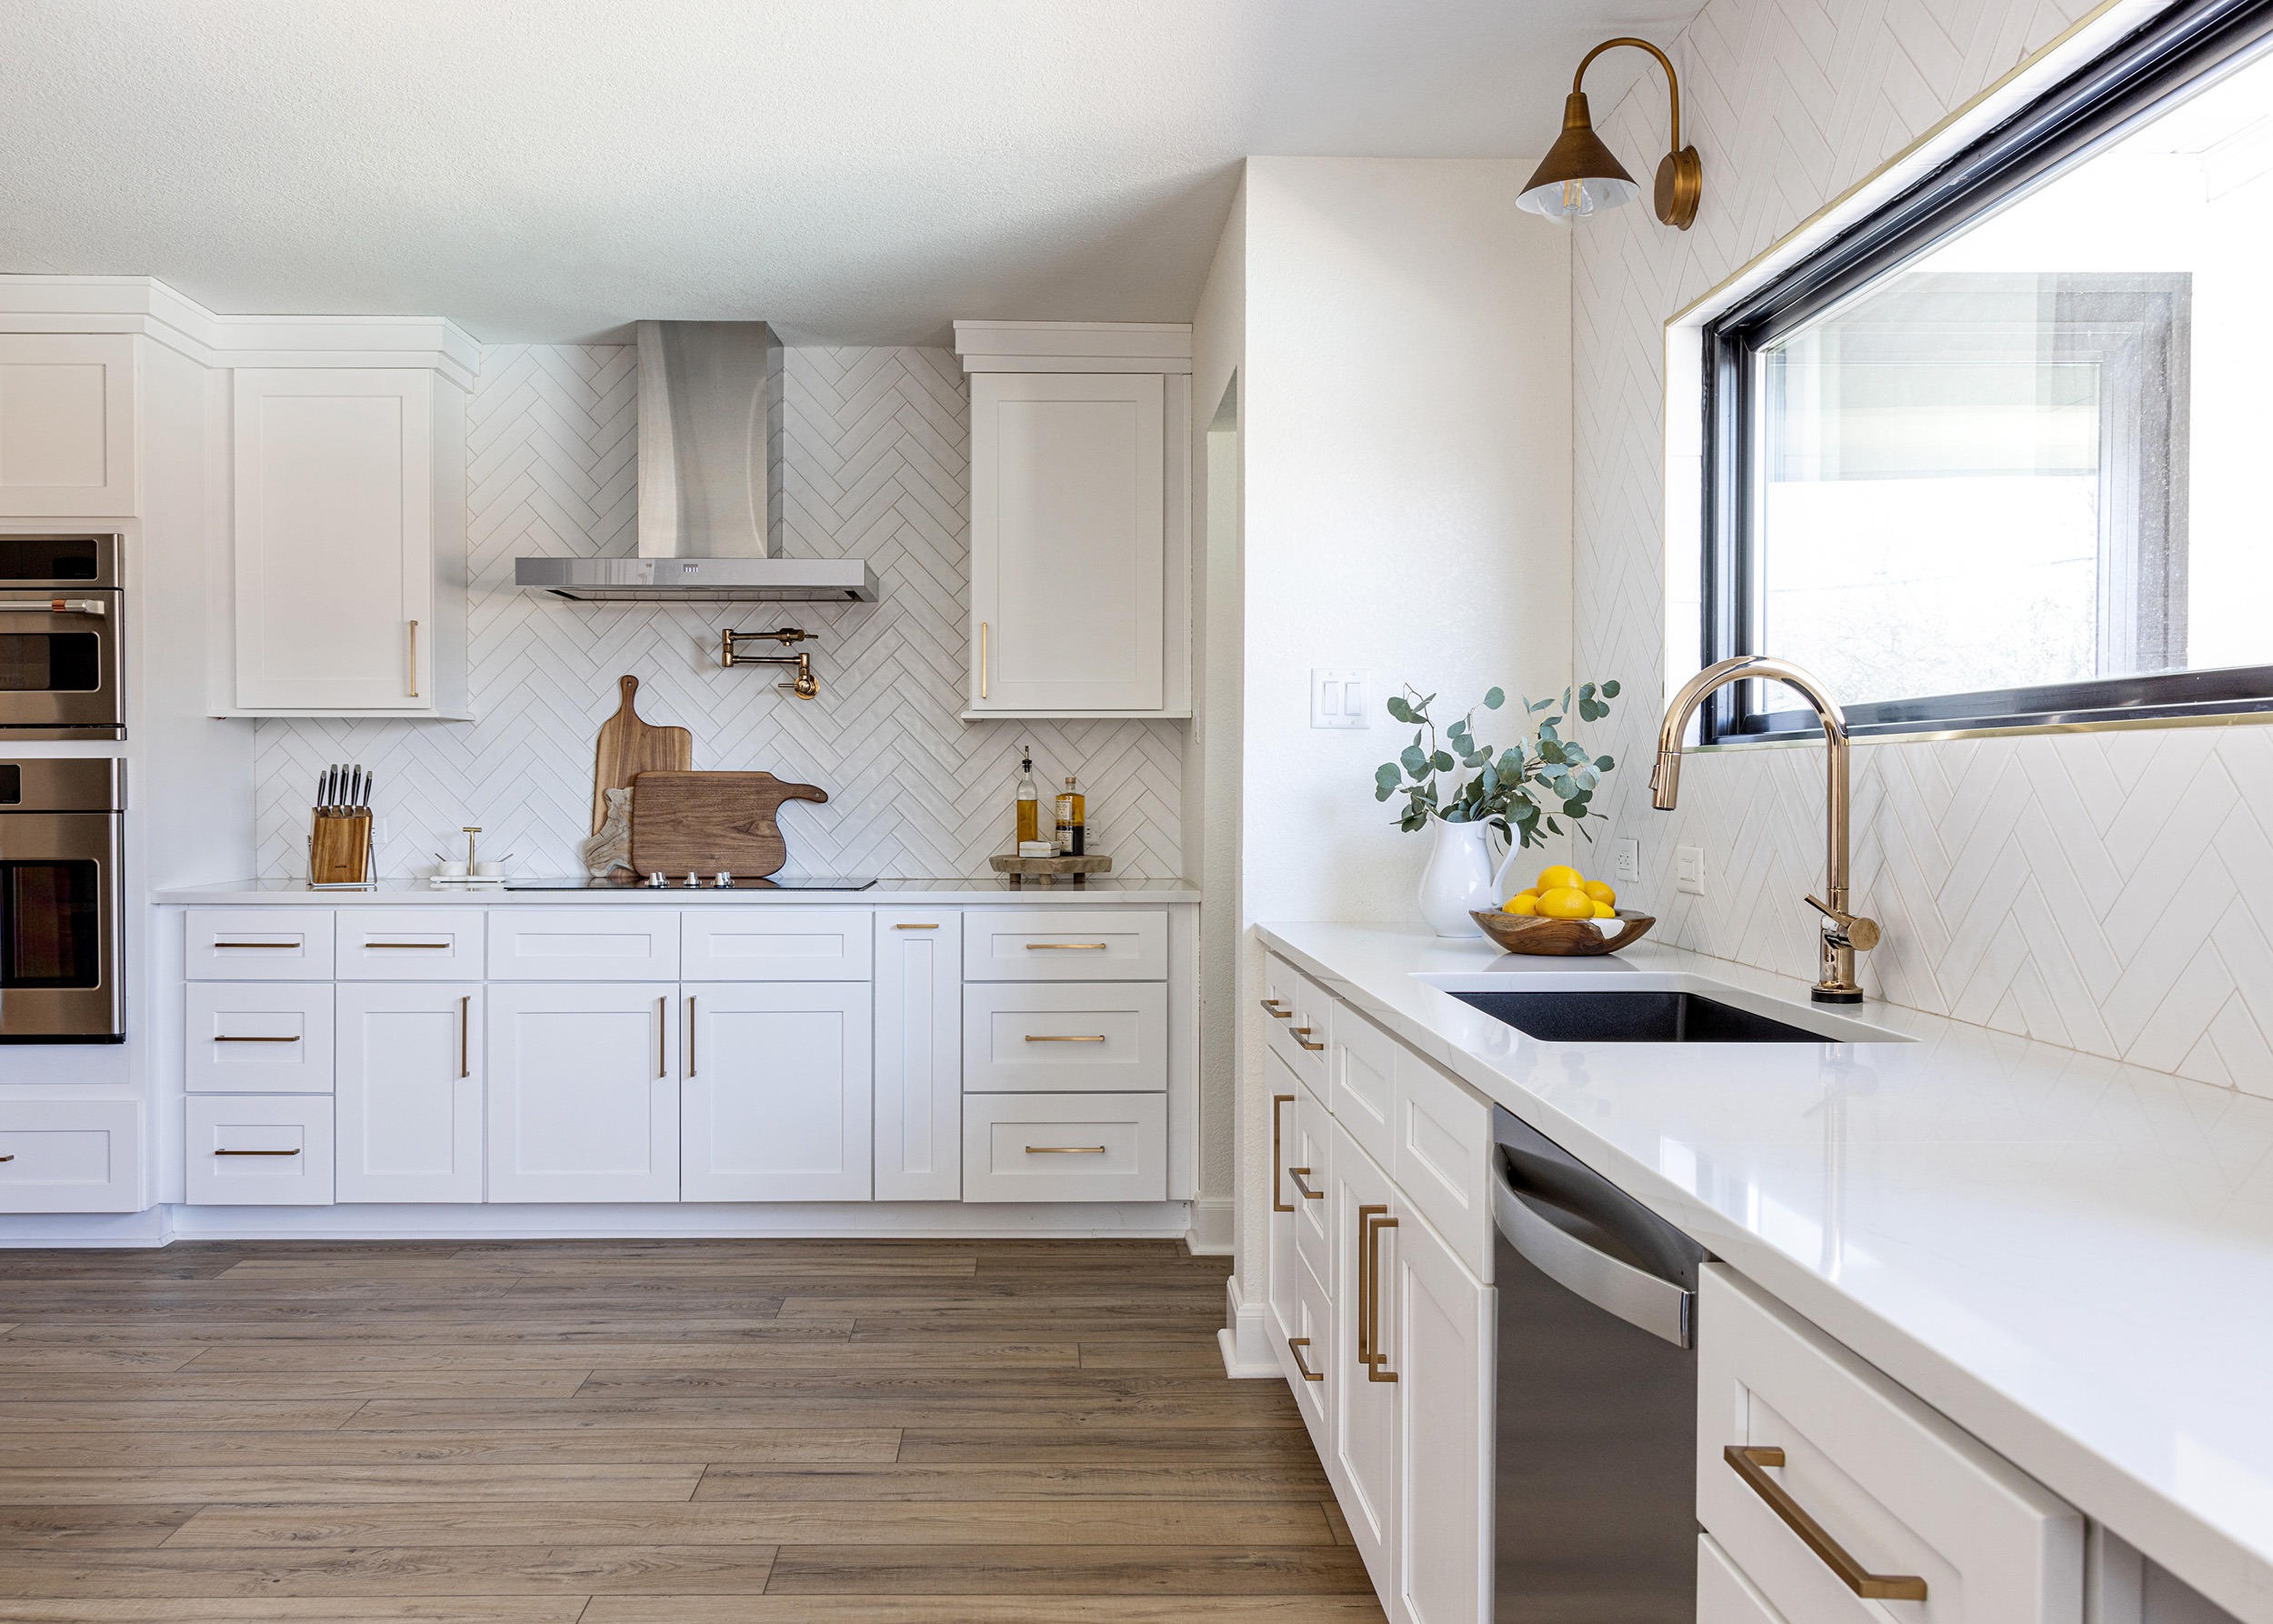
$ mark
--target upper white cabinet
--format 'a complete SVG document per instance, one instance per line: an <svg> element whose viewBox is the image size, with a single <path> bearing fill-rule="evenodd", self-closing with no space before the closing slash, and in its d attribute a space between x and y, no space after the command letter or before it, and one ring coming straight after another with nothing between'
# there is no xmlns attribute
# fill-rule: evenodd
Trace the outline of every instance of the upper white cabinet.
<svg viewBox="0 0 2273 1624"><path fill-rule="evenodd" d="M465 714L465 392L434 370L404 367L239 368L234 375L234 471L235 657L234 708L240 713L437 717Z"/></svg>
<svg viewBox="0 0 2273 1624"><path fill-rule="evenodd" d="M0 334L0 516L121 517L135 515L138 505L135 427L136 371L132 337L114 335Z"/></svg>
<svg viewBox="0 0 2273 1624"><path fill-rule="evenodd" d="M957 346L971 378L971 616L966 717L1189 716L1189 329L1184 326L958 322Z"/></svg>

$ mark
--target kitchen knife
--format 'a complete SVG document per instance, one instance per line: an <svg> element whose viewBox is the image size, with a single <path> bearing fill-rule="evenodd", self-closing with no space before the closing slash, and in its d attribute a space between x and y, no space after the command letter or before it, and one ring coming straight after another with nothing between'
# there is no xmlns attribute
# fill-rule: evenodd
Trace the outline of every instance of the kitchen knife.
<svg viewBox="0 0 2273 1624"><path fill-rule="evenodd" d="M351 769L351 779L348 798L348 804L352 809L359 810L362 804L362 792L363 770L358 764Z"/></svg>
<svg viewBox="0 0 2273 1624"><path fill-rule="evenodd" d="M362 799L363 808L367 816L374 780L372 777L366 776L362 785Z"/></svg>
<svg viewBox="0 0 2273 1624"><path fill-rule="evenodd" d="M336 774L336 765L326 768L319 797L319 805L328 811L333 802L333 787Z"/></svg>

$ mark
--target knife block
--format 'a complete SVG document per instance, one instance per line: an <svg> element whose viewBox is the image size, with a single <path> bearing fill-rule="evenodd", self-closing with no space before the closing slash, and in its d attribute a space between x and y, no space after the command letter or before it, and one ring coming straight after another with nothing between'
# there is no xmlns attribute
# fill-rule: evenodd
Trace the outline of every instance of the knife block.
<svg viewBox="0 0 2273 1624"><path fill-rule="evenodd" d="M372 888L375 885L371 817L366 813L338 813L315 808L309 844L309 882L311 888Z"/></svg>

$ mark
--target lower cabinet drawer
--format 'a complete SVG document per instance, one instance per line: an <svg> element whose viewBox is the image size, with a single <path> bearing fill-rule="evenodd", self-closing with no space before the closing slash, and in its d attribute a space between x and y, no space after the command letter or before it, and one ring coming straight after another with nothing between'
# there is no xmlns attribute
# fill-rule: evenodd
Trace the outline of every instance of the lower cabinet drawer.
<svg viewBox="0 0 2273 1624"><path fill-rule="evenodd" d="M1065 1201L1155 1201L1166 1199L1167 1112L1164 1094L967 1095L963 1099L964 1200L967 1202Z"/></svg>
<svg viewBox="0 0 2273 1624"><path fill-rule="evenodd" d="M142 1208L142 1108L138 1101L128 1099L10 1099L0 1102L0 1214L134 1212Z"/></svg>
<svg viewBox="0 0 2273 1624"><path fill-rule="evenodd" d="M1706 1266L1700 1288L1697 1521L1772 1612L1747 1614L1733 1603L1714 1618L1838 1621L1886 1619L1885 1600L1926 1601L1928 1618L1960 1624L2077 1624L2082 1616L2083 1525L2078 1512L1860 1358L1717 1263ZM1796 1524L1810 1519L1846 1562L1803 1538Z"/></svg>
<svg viewBox="0 0 2273 1624"><path fill-rule="evenodd" d="M189 1092L326 1094L334 1088L334 986L328 982L190 982L185 988L185 1086Z"/></svg>
<svg viewBox="0 0 2273 1624"><path fill-rule="evenodd" d="M963 1087L967 1092L1156 1092L1167 1089L1167 986L1163 983L1073 982L1058 984L979 983L963 988Z"/></svg>
<svg viewBox="0 0 2273 1624"><path fill-rule="evenodd" d="M269 1095L245 1096L195 1095L186 1100L186 1198L191 1205L331 1205L334 1200L334 1101L328 1097Z"/></svg>
<svg viewBox="0 0 2273 1624"><path fill-rule="evenodd" d="M481 977L484 969L485 917L481 909L418 907L401 908L342 908L335 930L335 973L337 980L432 981Z"/></svg>
<svg viewBox="0 0 2273 1624"><path fill-rule="evenodd" d="M1697 1624L1787 1624L1774 1608L1708 1535L1698 1535Z"/></svg>
<svg viewBox="0 0 2273 1624"><path fill-rule="evenodd" d="M1295 1294L1297 1328L1287 1339L1284 1353L1291 1388L1321 1461L1333 1459L1330 1362L1334 1350L1333 1317L1329 1296L1307 1269L1297 1267Z"/></svg>

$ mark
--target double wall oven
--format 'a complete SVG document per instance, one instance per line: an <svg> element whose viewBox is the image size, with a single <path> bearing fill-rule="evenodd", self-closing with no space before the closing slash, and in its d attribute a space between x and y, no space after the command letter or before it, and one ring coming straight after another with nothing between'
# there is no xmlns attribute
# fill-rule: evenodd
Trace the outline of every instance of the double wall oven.
<svg viewBox="0 0 2273 1624"><path fill-rule="evenodd" d="M120 665L122 597L117 576L117 536L111 535L0 535L0 751L19 740L115 740L125 737Z"/></svg>
<svg viewBox="0 0 2273 1624"><path fill-rule="evenodd" d="M125 764L115 758L0 759L0 1043L119 1042L124 1035L120 948L123 923L120 877Z"/></svg>

